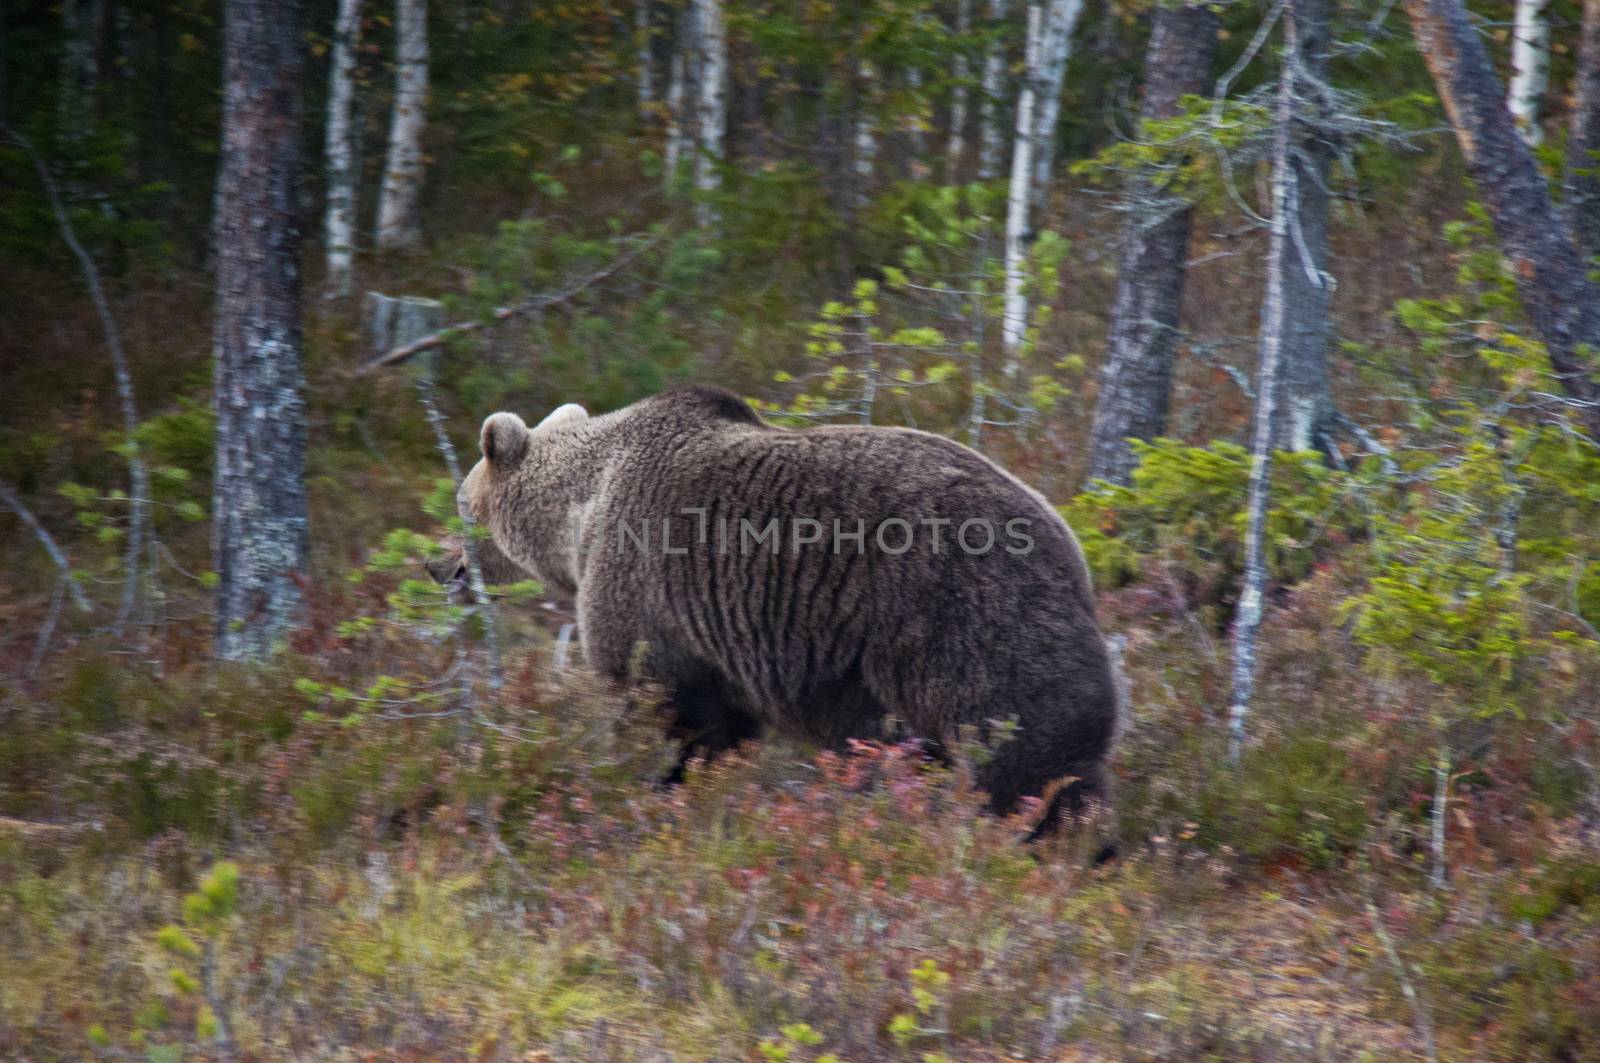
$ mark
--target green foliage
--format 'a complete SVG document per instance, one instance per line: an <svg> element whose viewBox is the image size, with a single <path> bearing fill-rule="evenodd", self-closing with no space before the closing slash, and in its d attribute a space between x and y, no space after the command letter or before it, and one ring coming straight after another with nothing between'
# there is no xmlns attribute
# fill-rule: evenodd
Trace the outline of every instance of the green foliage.
<svg viewBox="0 0 1600 1063"><path fill-rule="evenodd" d="M1243 447L1223 440L1197 448L1167 438L1132 442L1138 463L1127 486L1099 482L1061 509L1078 536L1097 582L1114 587L1139 578L1151 561L1176 568L1207 602L1233 599L1242 569L1250 456ZM1347 483L1324 465L1317 453L1282 453L1274 460L1272 497L1265 530L1269 577L1288 582L1306 577L1332 533L1343 531L1350 517L1340 509Z"/></svg>

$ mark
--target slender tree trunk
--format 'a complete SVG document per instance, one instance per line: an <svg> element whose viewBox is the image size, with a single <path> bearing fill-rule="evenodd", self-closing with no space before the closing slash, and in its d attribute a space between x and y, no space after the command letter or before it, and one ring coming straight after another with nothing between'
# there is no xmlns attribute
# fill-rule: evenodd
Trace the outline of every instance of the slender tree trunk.
<svg viewBox="0 0 1600 1063"><path fill-rule="evenodd" d="M1005 57L1004 41L997 33L1006 16L1008 0L988 0L988 26L991 36L985 50L980 90L981 100L981 119L978 172L979 180L988 180L999 176L1004 139L1006 109L1003 92Z"/></svg>
<svg viewBox="0 0 1600 1063"><path fill-rule="evenodd" d="M957 52L952 73L953 81L948 120L948 136L946 150L946 182L952 184L960 183L965 153L965 139L970 91L968 80L970 76L969 61L963 50ZM957 0L954 31L959 45L963 49L971 32L971 12L972 0Z"/></svg>
<svg viewBox="0 0 1600 1063"><path fill-rule="evenodd" d="M692 7L685 7L680 16L669 67L669 79L666 99L667 121L666 139L663 159L666 185L670 188L674 187L680 175L679 171L690 149L688 134L689 123L684 112L688 75L689 56L695 53L694 32L694 12Z"/></svg>
<svg viewBox="0 0 1600 1063"><path fill-rule="evenodd" d="M1053 175L1060 105L1073 36L1083 8L1083 0L1069 0L1065 3L1057 1L1049 4L1043 41L1036 102L1034 128L1032 207L1036 211L1042 211L1046 205L1049 184Z"/></svg>
<svg viewBox="0 0 1600 1063"><path fill-rule="evenodd" d="M328 101L325 140L327 183L325 218L325 294L332 297L349 295L352 279L356 191L352 120L355 87L354 74L361 27L362 0L340 0L330 61Z"/></svg>
<svg viewBox="0 0 1600 1063"><path fill-rule="evenodd" d="M695 187L699 197L696 202L696 222L703 227L714 225L717 219L717 210L711 198L720 187L724 139L727 121L727 85L728 53L722 0L694 0L699 48L699 95L697 113L698 148L695 165Z"/></svg>
<svg viewBox="0 0 1600 1063"><path fill-rule="evenodd" d="M381 188L376 243L381 250L409 250L421 243L420 197L425 165L422 146L429 96L429 48L427 22L427 0L397 0L396 35L397 48L394 96L385 169Z"/></svg>
<svg viewBox="0 0 1600 1063"><path fill-rule="evenodd" d="M304 466L306 423L301 347L298 209L301 162L302 24L299 0L227 0L225 7L225 76L218 206L214 400L217 423L214 499L214 562L218 577L216 653L224 659L257 658L271 650L298 615L309 552Z"/></svg>
<svg viewBox="0 0 1600 1063"><path fill-rule="evenodd" d="M1519 137L1489 57L1460 0L1404 0L1420 49L1453 125L1468 168L1494 222L1498 240L1509 261L1529 317L1546 346L1553 369L1588 435L1600 440L1600 388L1595 381L1596 360L1591 352L1600 349L1600 288L1587 279L1586 263L1552 204L1546 182L1527 146Z"/></svg>
<svg viewBox="0 0 1600 1063"><path fill-rule="evenodd" d="M1246 721L1253 702L1256 674L1257 638L1263 614L1266 571L1264 543L1266 514L1269 506L1277 380L1288 321L1284 277L1286 260L1294 254L1292 233L1299 201L1292 129L1295 107L1295 68L1300 59L1293 11L1283 22L1286 46L1274 113L1272 208L1267 285L1261 322L1260 357L1252 431L1251 464L1248 485L1244 571L1240 599L1232 630L1233 669L1229 721L1229 760L1238 762L1246 734Z"/></svg>
<svg viewBox="0 0 1600 1063"><path fill-rule="evenodd" d="M653 61L652 0L635 0L634 19L634 40L636 52L636 96L641 119L647 122L651 119L655 99Z"/></svg>
<svg viewBox="0 0 1600 1063"><path fill-rule="evenodd" d="M1549 0L1516 0L1512 52L1512 78L1507 102L1519 133L1528 145L1537 146L1543 141L1543 133L1539 121L1539 113L1548 81L1549 47L1549 27L1546 13Z"/></svg>
<svg viewBox="0 0 1600 1063"><path fill-rule="evenodd" d="M875 98L874 88L875 70L869 61L861 60L857 67L854 128L852 144L852 203L857 212L869 203L877 156L877 129L874 110Z"/></svg>
<svg viewBox="0 0 1600 1063"><path fill-rule="evenodd" d="M1591 260L1600 254L1600 0L1584 0L1581 35L1575 79L1573 112L1565 166L1564 206L1567 220L1580 253Z"/></svg>
<svg viewBox="0 0 1600 1063"><path fill-rule="evenodd" d="M60 93L58 103L58 116L64 141L75 146L86 136L94 115L94 101L98 89L99 47L106 19L106 0L63 0L61 5L65 43L60 74Z"/></svg>
<svg viewBox="0 0 1600 1063"><path fill-rule="evenodd" d="M1191 208L1181 201L1164 201L1152 175L1138 174L1130 179L1129 198L1135 203L1149 203L1149 209L1135 208L1125 226L1121 259L1108 336L1106 360L1094 416L1089 477L1121 484L1129 481L1134 463L1129 438L1151 440L1166 431L1191 228ZM1140 118L1146 122L1174 117L1183 96L1204 93L1216 51L1220 20L1207 4L1157 7L1145 63L1146 87Z"/></svg>
<svg viewBox="0 0 1600 1063"><path fill-rule="evenodd" d="M1025 339L1029 307L1024 285L1024 275L1030 236L1028 217L1032 183L1037 73L1039 67L1045 16L1044 4L1039 0L1028 0L1024 75L1018 93L1004 245L1004 298L1002 316L1003 373L1009 383L1019 374L1021 350Z"/></svg>
<svg viewBox="0 0 1600 1063"><path fill-rule="evenodd" d="M1300 102L1295 125L1306 132L1295 140L1292 162L1296 169L1297 206L1291 215L1290 251L1281 262L1286 320L1283 339L1279 394L1274 404L1274 448L1285 451L1330 450L1336 416L1331 392L1327 360L1332 325L1330 307L1334 286L1329 265L1330 175L1337 148L1327 133L1335 103L1327 94L1332 0L1293 0L1285 16L1293 21L1299 61L1294 90Z"/></svg>

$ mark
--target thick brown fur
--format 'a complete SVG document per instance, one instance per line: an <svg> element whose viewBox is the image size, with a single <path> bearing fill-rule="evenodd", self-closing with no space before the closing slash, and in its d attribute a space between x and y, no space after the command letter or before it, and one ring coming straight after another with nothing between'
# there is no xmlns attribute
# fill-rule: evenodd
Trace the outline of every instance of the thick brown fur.
<svg viewBox="0 0 1600 1063"><path fill-rule="evenodd" d="M599 674L625 681L640 643L647 645L646 672L667 686L689 753L716 753L770 726L835 749L854 737L878 737L888 716L913 735L952 749L965 729L998 743L977 774L997 812L1066 778L1047 820L1105 796L1105 761L1116 728L1116 693L1081 550L1066 524L1041 496L977 452L932 434L897 428L831 427L791 430L766 425L740 398L717 388L691 386L593 418L576 406L563 407L532 429L513 414L495 414L483 424L482 459L465 479L459 498L462 512L487 525L504 559L575 599L584 654ZM988 553L968 553L956 544L957 529L967 520L983 521L1001 538ZM881 550L875 534L892 517L910 522L915 545L901 554ZM795 517L820 521L823 541L801 545L790 531ZM779 550L749 541L775 517L781 521ZM1006 529L1020 517L1032 546L1025 553ZM864 544L833 538L834 520L848 534L864 526ZM896 527L883 530L892 549L906 538Z"/></svg>

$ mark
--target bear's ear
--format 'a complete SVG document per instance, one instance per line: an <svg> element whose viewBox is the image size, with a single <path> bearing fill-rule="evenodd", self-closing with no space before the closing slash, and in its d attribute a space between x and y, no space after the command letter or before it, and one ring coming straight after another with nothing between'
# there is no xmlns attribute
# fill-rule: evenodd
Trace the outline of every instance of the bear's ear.
<svg viewBox="0 0 1600 1063"><path fill-rule="evenodd" d="M523 420L516 413L500 412L488 416L482 427L480 441L483 456L491 465L508 466L516 463L527 450L529 431Z"/></svg>
<svg viewBox="0 0 1600 1063"><path fill-rule="evenodd" d="M568 403L557 408L535 427L534 431L555 427L559 425L586 419L589 415L582 406L574 403Z"/></svg>

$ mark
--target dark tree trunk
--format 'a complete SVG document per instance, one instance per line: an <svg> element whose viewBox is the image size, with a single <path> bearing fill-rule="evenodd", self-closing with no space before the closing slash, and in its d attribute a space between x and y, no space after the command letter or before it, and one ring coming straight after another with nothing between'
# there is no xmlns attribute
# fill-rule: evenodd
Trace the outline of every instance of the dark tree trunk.
<svg viewBox="0 0 1600 1063"><path fill-rule="evenodd" d="M1108 339L1106 360L1093 426L1090 477L1126 483L1134 465L1128 438L1151 439L1166 430L1192 213L1184 204L1160 203L1160 193L1147 175L1131 181L1130 196L1136 201L1157 199L1154 210L1132 214L1126 228ZM1146 59L1146 86L1141 118L1160 119L1175 116L1181 97L1204 92L1217 43L1218 19L1209 7L1157 7Z"/></svg>
<svg viewBox="0 0 1600 1063"><path fill-rule="evenodd" d="M304 466L306 420L301 352L300 235L297 222L301 157L302 26L299 0L227 0L225 7L225 55L221 163L217 202L217 299L214 341L214 401L217 418L214 502L214 558L218 579L216 653L226 659L260 657L271 649L297 617L301 602L299 583L307 569L309 551Z"/></svg>
<svg viewBox="0 0 1600 1063"><path fill-rule="evenodd" d="M1566 214L1573 238L1582 254L1591 259L1600 254L1600 0L1584 0L1581 39L1574 88L1574 103L1565 172L1565 200Z"/></svg>
<svg viewBox="0 0 1600 1063"><path fill-rule="evenodd" d="M1546 346L1554 372L1575 408L1579 422L1592 437L1600 438L1600 389L1595 382L1595 362L1590 352L1600 348L1600 288L1587 280L1586 263L1551 201L1544 177L1515 129L1498 75L1460 0L1404 0L1420 48L1454 128L1470 172L1494 222L1498 240L1511 265L1523 302L1535 329Z"/></svg>
<svg viewBox="0 0 1600 1063"><path fill-rule="evenodd" d="M1325 93L1329 62L1331 0L1293 0L1286 15L1293 19L1303 77L1295 78L1295 91L1301 107L1297 117L1296 151L1292 158L1298 202L1292 216L1297 220L1287 253L1281 259L1284 312L1279 391L1274 404L1273 448L1298 451L1331 449L1335 415L1330 389L1327 356L1331 330L1330 303L1334 285L1328 269L1329 179L1337 148L1328 131L1334 103Z"/></svg>

